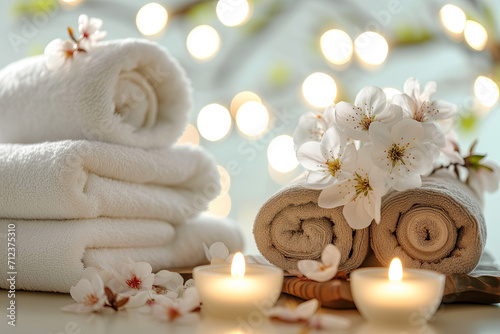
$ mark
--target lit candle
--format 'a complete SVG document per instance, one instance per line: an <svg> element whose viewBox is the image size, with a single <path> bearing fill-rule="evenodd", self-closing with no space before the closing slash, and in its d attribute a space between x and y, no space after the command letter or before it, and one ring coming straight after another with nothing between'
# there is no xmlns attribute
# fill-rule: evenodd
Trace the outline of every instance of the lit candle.
<svg viewBox="0 0 500 334"><path fill-rule="evenodd" d="M203 311L211 316L235 319L247 316L254 312L264 313L275 304L281 292L283 277L283 271L276 267L264 265L252 264L246 265L242 253L237 253L234 257L231 266L225 265L211 265L201 266L194 268L193 274L202 304Z"/></svg>
<svg viewBox="0 0 500 334"><path fill-rule="evenodd" d="M407 269L403 272L401 261L396 257L391 263L389 270L382 268L364 268L356 270L351 274L351 290L355 304L364 318L372 322L387 324L402 324L418 326L426 323L432 316L440 305L444 290L445 276L433 271L417 269Z"/></svg>

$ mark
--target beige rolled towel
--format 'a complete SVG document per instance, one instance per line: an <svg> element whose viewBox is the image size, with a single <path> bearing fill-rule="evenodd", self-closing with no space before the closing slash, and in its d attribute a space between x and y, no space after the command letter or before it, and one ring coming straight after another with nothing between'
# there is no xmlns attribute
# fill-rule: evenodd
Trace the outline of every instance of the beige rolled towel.
<svg viewBox="0 0 500 334"><path fill-rule="evenodd" d="M376 257L383 265L388 266L394 257L399 257L402 261L404 266L410 268L420 268L433 270L446 274L470 273L478 264L486 241L486 229L484 217L482 213L482 204L474 192L466 185L447 172L440 172L431 177L424 178L422 187L401 192L393 191L385 196L382 202L380 225L372 224L371 231L371 245Z"/></svg>
<svg viewBox="0 0 500 334"><path fill-rule="evenodd" d="M283 189L271 197L261 208L254 223L254 236L257 246L264 257L272 263L285 270L296 269L296 262L303 259L319 260L325 246L332 243L338 247L342 255L339 269L349 272L357 268L364 260L369 248L369 229L353 230L347 223L342 213L342 208L326 209L318 206L317 200L321 190L307 189L297 184Z"/></svg>

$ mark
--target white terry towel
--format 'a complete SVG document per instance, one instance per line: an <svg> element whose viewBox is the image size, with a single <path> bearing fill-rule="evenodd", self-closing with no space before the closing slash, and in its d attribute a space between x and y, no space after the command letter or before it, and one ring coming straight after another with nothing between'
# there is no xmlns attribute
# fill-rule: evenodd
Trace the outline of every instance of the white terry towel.
<svg viewBox="0 0 500 334"><path fill-rule="evenodd" d="M78 53L68 66L57 70L48 70L45 65L46 59L45 55L26 58L11 64L0 71L0 142L9 143L31 143L69 139L87 139L140 147L164 147L174 143L183 131L192 103L192 90L184 71L162 46L154 42L141 39L125 39L98 43L89 53Z"/></svg>
<svg viewBox="0 0 500 334"><path fill-rule="evenodd" d="M205 216L199 216L185 224L174 228L166 222L151 220L98 218L86 220L56 221L0 220L0 269L0 288L8 289L7 244L8 224L15 224L16 250L15 266L16 276L16 289L42 291L69 292L70 287L76 284L81 277L84 268L91 266L103 268L115 265L120 262L125 262L127 257L137 262L144 261L151 264L154 272L164 269L195 266L206 262L203 243L209 245L217 241L223 241L231 252L241 251L242 245L241 235L234 222L216 219Z"/></svg>
<svg viewBox="0 0 500 334"><path fill-rule="evenodd" d="M0 217L18 219L72 219L106 217L159 219L175 224L183 223L188 217L192 217L205 210L209 202L217 196L220 190L219 177L214 161L202 148L187 146L178 146L162 149L143 149L98 142L66 140L68 141L50 142L35 144L0 144Z"/></svg>

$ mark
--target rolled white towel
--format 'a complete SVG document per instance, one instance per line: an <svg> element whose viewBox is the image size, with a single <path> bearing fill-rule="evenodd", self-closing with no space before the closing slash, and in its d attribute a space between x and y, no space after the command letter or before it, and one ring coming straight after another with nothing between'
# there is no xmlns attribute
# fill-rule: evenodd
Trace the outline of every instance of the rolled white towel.
<svg viewBox="0 0 500 334"><path fill-rule="evenodd" d="M211 244L217 241L223 241L233 253L242 249L242 239L236 223L200 216L181 226L173 227L164 221L148 220L99 218L95 219L67 221L0 220L0 268L8 268L7 241L9 226L14 226L15 234L16 256L14 260L16 276L16 289L42 291L69 292L70 287L77 283L86 267L93 266L100 268L112 267L121 262L125 262L129 258L137 262L144 261L151 264L154 272L163 269L194 266L206 262L203 244ZM10 283L6 280L10 276L7 269L0 271L0 288L8 289Z"/></svg>
<svg viewBox="0 0 500 334"><path fill-rule="evenodd" d="M0 71L0 142L21 143L31 143L69 139L88 139L139 147L164 147L174 143L183 131L192 102L191 87L184 71L162 46L154 42L141 39L126 39L98 43L91 52L78 54L69 66L55 70L48 70L46 66L47 55L26 58L11 64Z"/></svg>
<svg viewBox="0 0 500 334"><path fill-rule="evenodd" d="M179 224L205 210L209 202L217 196L220 190L219 176L214 161L203 149L190 146L177 146L161 149L141 149L99 142L66 140L58 142L49 142L37 144L0 144L0 217L16 219L72 219L105 217L158 219L167 221L173 224Z"/></svg>

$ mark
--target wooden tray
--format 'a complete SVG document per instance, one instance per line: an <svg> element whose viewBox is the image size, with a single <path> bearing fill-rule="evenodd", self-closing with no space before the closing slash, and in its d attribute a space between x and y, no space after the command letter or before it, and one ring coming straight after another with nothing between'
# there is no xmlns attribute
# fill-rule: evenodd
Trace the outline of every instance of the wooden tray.
<svg viewBox="0 0 500 334"><path fill-rule="evenodd" d="M500 303L500 271L490 256L486 254L482 258L480 264L470 275L464 274L448 275L446 278L443 302L447 303L462 302L487 304ZM284 278L282 292L307 300L315 298L318 299L323 307L338 309L342 309L355 308L350 289L350 285L349 281L336 279L328 282L322 283L306 280L290 276Z"/></svg>

